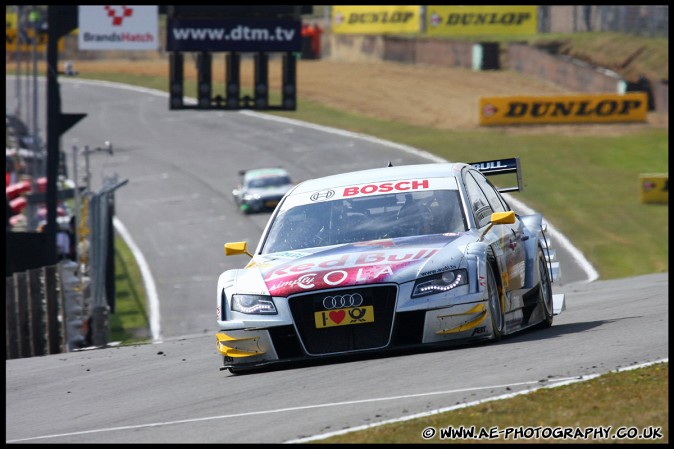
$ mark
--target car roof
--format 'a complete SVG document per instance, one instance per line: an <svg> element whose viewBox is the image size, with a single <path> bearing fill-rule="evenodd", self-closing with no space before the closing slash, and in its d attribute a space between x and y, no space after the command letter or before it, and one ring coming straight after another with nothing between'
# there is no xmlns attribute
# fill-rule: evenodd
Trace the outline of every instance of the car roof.
<svg viewBox="0 0 674 449"><path fill-rule="evenodd" d="M467 166L465 163L431 163L427 164L406 165L371 169L362 170L345 173L307 180L301 183L293 190L293 194L305 193L323 189L359 184L422 178L450 178L458 175L462 167Z"/></svg>

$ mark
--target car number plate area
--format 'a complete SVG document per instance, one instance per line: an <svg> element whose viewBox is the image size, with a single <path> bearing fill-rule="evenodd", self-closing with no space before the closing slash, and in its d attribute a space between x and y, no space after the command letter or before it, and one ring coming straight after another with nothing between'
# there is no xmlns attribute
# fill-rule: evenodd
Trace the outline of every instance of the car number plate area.
<svg viewBox="0 0 674 449"><path fill-rule="evenodd" d="M332 310L319 311L314 313L316 328L323 328L356 324L360 324L374 322L374 307L370 305L368 306L356 307Z"/></svg>
<svg viewBox="0 0 674 449"><path fill-rule="evenodd" d="M278 205L279 201L275 200L268 200L270 201L265 201L265 207L269 207L270 208L275 207Z"/></svg>

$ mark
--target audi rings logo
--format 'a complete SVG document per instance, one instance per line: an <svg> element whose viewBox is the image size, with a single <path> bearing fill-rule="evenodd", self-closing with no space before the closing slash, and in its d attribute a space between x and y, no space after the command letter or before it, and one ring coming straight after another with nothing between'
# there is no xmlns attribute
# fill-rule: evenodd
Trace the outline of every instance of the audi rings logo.
<svg viewBox="0 0 674 449"><path fill-rule="evenodd" d="M360 294L356 293L354 294L349 294L332 296L328 296L323 299L323 304L324 308L328 310L333 309L349 307L357 307L363 304L363 298Z"/></svg>
<svg viewBox="0 0 674 449"><path fill-rule="evenodd" d="M328 200L334 196L335 192L332 190L328 190L326 191L322 191L313 193L310 198L313 201L324 201Z"/></svg>

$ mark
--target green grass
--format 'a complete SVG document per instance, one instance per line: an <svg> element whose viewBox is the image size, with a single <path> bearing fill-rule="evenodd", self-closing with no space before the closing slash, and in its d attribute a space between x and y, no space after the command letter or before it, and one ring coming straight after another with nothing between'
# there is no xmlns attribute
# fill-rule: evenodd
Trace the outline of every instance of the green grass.
<svg viewBox="0 0 674 449"><path fill-rule="evenodd" d="M110 325L109 341L125 344L134 344L148 342L149 334L149 319L146 312L146 296L140 271L132 254L122 237L115 236L115 286L116 290L115 301L115 311L110 316Z"/></svg>
<svg viewBox="0 0 674 449"><path fill-rule="evenodd" d="M313 442L318 443L380 444L385 443L420 444L427 443L485 443L490 442L549 443L606 443L623 442L642 443L646 442L661 443L668 442L668 363L659 363L648 367L617 373L613 372L585 382L553 388L543 389L506 400L487 402L475 406L408 421L380 426L363 431L350 433ZM581 440L554 440L534 439L518 440L501 438L492 440L484 439L441 439L437 437L425 441L421 436L422 430L432 426L438 433L449 426L469 428L474 425L475 430L497 428L504 431L507 427L552 428L586 429L611 426L611 434L616 433L620 427L635 428L640 432L653 427L659 428L663 438L651 440L630 439L626 440L595 439Z"/></svg>

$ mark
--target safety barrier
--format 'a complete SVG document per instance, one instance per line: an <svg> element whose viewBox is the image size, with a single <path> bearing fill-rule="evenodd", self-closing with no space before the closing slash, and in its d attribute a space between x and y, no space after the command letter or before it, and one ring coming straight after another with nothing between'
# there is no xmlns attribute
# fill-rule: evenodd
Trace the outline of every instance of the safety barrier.
<svg viewBox="0 0 674 449"><path fill-rule="evenodd" d="M6 359L12 359L46 355L66 352L66 333L64 325L65 321L59 269L57 264L20 272L13 273L11 277L6 277Z"/></svg>

